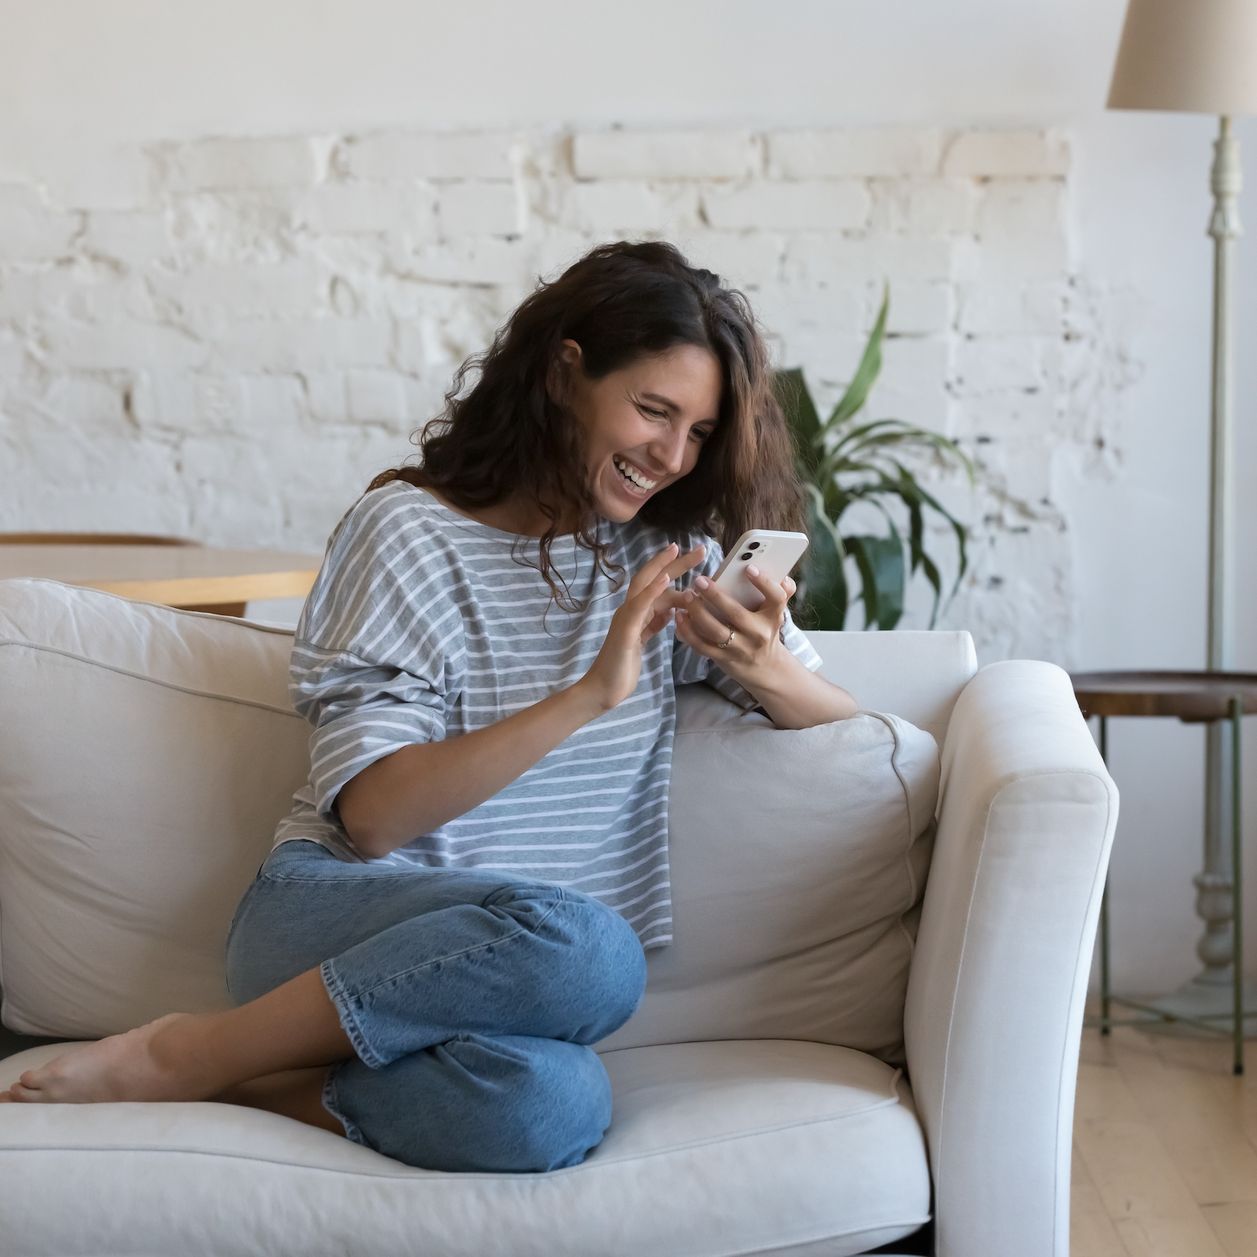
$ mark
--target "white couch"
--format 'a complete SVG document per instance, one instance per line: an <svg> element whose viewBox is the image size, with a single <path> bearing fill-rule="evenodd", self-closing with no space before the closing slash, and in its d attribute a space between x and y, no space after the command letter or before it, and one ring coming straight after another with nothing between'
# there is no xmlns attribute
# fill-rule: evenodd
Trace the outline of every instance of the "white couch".
<svg viewBox="0 0 1257 1257"><path fill-rule="evenodd" d="M670 813L674 945L650 953L647 994L629 1023L596 1045L613 1083L614 1118L604 1139L579 1166L543 1174L443 1173L403 1165L336 1134L256 1109L211 1103L0 1105L0 1251L7 1257L99 1257L103 1254L379 1254L433 1257L733 1257L841 1257L872 1252L960 1257L1064 1257L1068 1252L1073 1103L1083 1006L1119 799L1061 668L1041 661L1003 661L978 670L967 632L810 633L828 676L863 702L860 716L807 730L779 730L700 685L680 690ZM308 731L286 697L289 628L163 608L40 579L0 581L0 1086L67 1049L167 1013L228 1007L222 955L227 926L307 768Z"/></svg>

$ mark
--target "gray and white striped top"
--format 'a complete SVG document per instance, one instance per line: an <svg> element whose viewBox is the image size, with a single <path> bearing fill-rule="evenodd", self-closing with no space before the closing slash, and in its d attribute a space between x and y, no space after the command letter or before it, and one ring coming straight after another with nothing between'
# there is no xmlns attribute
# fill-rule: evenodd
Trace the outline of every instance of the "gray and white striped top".
<svg viewBox="0 0 1257 1257"><path fill-rule="evenodd" d="M702 565L679 578L684 589L700 571L712 576L723 558L719 543L698 531L676 536L637 521L598 520L598 536L625 572L609 578L571 535L556 538L550 552L560 590L565 579L573 601L589 609L574 615L556 606L539 571L511 558L516 535L472 520L404 481L394 481L364 495L338 522L296 627L288 688L296 710L310 723L310 778L277 828L274 845L297 839L317 840L345 861L364 861L331 808L341 787L370 764L406 746L466 734L498 721L581 679L593 664L633 573L673 539L683 554L701 541L708 547ZM747 711L757 707L756 698L706 658L678 640L671 623L644 644L638 687L625 701L578 729L508 786L472 809L373 863L450 868L485 867L575 888L612 906L631 922L647 950L673 941L668 856L668 803L678 684L705 682ZM787 613L781 640L812 671L823 661ZM525 537L520 552L536 562L540 543Z"/></svg>

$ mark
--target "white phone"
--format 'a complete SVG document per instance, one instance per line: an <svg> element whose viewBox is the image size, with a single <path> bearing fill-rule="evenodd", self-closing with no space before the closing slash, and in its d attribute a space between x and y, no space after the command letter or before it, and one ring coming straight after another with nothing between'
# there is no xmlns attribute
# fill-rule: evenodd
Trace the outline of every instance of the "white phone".
<svg viewBox="0 0 1257 1257"><path fill-rule="evenodd" d="M766 598L747 575L745 569L748 564L754 564L760 573L779 585L808 548L808 536L802 532L759 529L750 529L740 537L737 544L727 552L713 579L713 585L731 596L749 610L756 610Z"/></svg>

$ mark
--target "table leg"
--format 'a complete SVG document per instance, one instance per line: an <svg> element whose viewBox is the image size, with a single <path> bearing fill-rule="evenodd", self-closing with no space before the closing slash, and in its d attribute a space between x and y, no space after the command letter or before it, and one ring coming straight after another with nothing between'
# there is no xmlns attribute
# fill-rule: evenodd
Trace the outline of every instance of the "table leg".
<svg viewBox="0 0 1257 1257"><path fill-rule="evenodd" d="M1100 1031L1102 1036L1108 1036L1111 1032L1110 1015L1109 926L1108 916L1109 888L1108 871L1106 871L1102 895L1100 919L1101 1005ZM1107 730L1106 717L1102 715L1099 717L1100 729L1100 750L1101 756L1107 767Z"/></svg>
<svg viewBox="0 0 1257 1257"><path fill-rule="evenodd" d="M1233 696L1230 700L1230 716L1232 724L1232 741L1233 761L1232 774L1233 798L1232 802L1233 818L1232 839L1233 951L1232 960L1234 979L1234 1058L1233 1073L1241 1076L1244 1072L1242 903L1241 880L1242 845L1241 802L1241 752L1240 747L1242 696Z"/></svg>

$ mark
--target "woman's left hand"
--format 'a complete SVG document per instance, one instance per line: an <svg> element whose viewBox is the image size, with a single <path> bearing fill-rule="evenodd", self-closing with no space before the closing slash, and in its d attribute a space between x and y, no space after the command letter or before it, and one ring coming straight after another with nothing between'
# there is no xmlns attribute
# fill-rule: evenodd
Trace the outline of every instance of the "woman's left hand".
<svg viewBox="0 0 1257 1257"><path fill-rule="evenodd" d="M779 584L747 567L748 580L764 595L764 602L752 612L703 577L696 578L676 613L676 633L682 642L721 665L722 669L736 680L768 669L778 652L786 649L779 635L784 622L786 605L796 590L796 583L788 576ZM728 639L731 628L734 636L723 649L720 644ZM698 588L705 580L706 588Z"/></svg>

